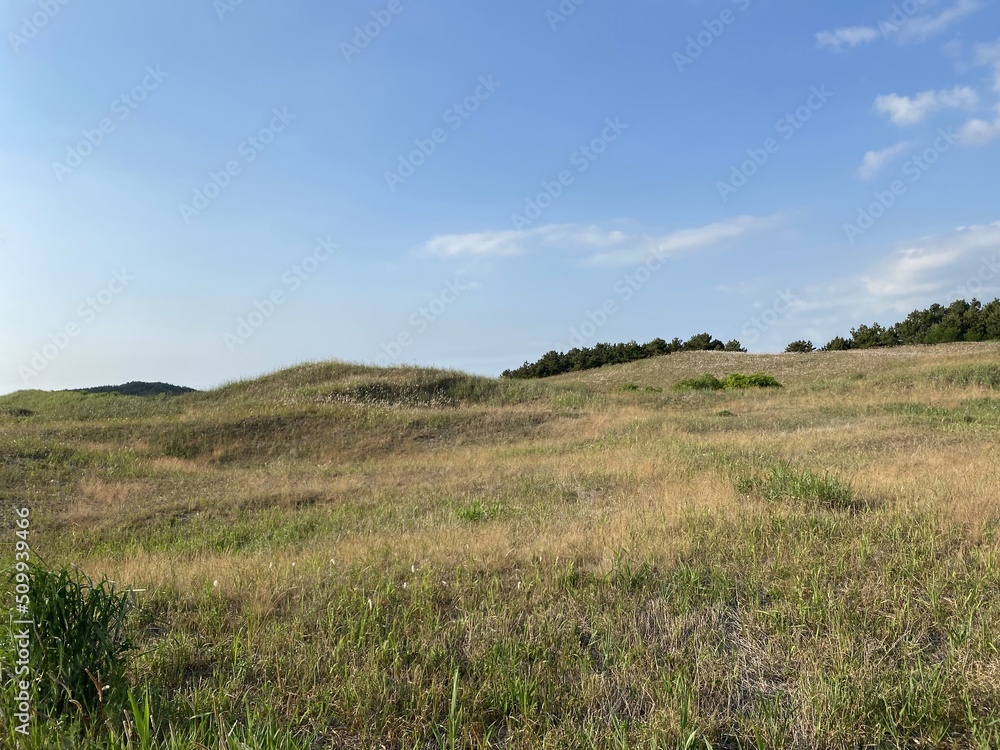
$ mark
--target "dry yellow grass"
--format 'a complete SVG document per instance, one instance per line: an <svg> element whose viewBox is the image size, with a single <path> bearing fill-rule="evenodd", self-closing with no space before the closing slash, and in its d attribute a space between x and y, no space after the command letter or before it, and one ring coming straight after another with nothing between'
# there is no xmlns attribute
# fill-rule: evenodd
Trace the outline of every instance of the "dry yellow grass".
<svg viewBox="0 0 1000 750"><path fill-rule="evenodd" d="M447 721L453 675L460 674L464 747L552 747L645 747L699 737L718 746L817 747L924 745L988 747L1000 734L998 664L992 635L1000 625L1000 450L1000 399L994 389L948 384L931 376L943 369L1000 362L997 343L801 355L686 353L529 383L496 383L444 373L317 363L212 393L187 396L126 421L100 416L113 400L33 405L35 418L0 420L0 440L35 446L6 465L5 490L31 499L39 518L39 552L139 587L143 617L160 624L145 636L152 655L136 668L143 679L162 686L160 710L214 701L232 713L245 700L271 700L288 732L318 732L334 746L420 747ZM758 370L777 376L784 388L733 392L676 392L678 379Z"/></svg>

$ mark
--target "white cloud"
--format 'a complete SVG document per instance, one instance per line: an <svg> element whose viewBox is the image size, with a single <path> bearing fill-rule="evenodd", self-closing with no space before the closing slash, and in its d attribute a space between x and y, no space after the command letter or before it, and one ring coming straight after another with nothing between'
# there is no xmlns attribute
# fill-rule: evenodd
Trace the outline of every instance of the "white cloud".
<svg viewBox="0 0 1000 750"><path fill-rule="evenodd" d="M919 93L915 97L901 96L894 93L877 97L875 107L881 113L888 114L893 122L898 125L911 125L921 122L929 113L942 109L974 106L978 100L976 92L968 87L956 87L952 89L936 91L930 90Z"/></svg>
<svg viewBox="0 0 1000 750"><path fill-rule="evenodd" d="M985 145L998 136L1000 136L1000 105L997 108L997 116L992 122L977 118L969 121L959 130L959 139L962 144L970 146Z"/></svg>
<svg viewBox="0 0 1000 750"><path fill-rule="evenodd" d="M896 297L909 298L918 295L945 292L957 282L962 282L961 266L982 261L983 254L1000 252L1000 221L992 224L962 227L947 235L923 239L896 252L892 258L876 267L873 274L862 276L861 280L868 295L881 299ZM938 302L947 301L939 298Z"/></svg>
<svg viewBox="0 0 1000 750"><path fill-rule="evenodd" d="M898 250L881 253L882 257L862 272L795 288L796 294L808 302L796 319L797 337L811 338L818 343L835 335L845 335L850 328L875 321L887 325L902 320L912 310L925 308L934 303L944 304L959 298L991 299L1000 289L1000 221L990 224L957 228L950 232L903 243Z"/></svg>
<svg viewBox="0 0 1000 750"><path fill-rule="evenodd" d="M958 0L954 5L936 14L913 15L918 11L916 7L909 11L898 4L894 6L893 14L879 21L876 26L864 26L842 27L817 33L816 38L819 47L828 47L840 53L845 46L851 48L870 43L881 37L885 39L893 37L901 43L921 42L943 31L983 7L982 0ZM919 4L925 4L929 0L918 0Z"/></svg>
<svg viewBox="0 0 1000 750"><path fill-rule="evenodd" d="M750 233L765 230L774 226L777 221L776 217L741 216L700 227L678 230L663 236L633 235L619 247L591 255L587 260L588 263L606 265L640 263L653 253L660 257L670 257L683 253L706 248L739 238Z"/></svg>
<svg viewBox="0 0 1000 750"><path fill-rule="evenodd" d="M912 17L899 26L899 38L901 42L921 42L932 36L942 32L954 24L982 8L982 0L959 0L956 4L936 15L927 15Z"/></svg>
<svg viewBox="0 0 1000 750"><path fill-rule="evenodd" d="M862 163L858 170L859 177L864 180L869 180L875 177L880 170L890 161L908 148L913 145L911 141L902 141L888 147L877 151L868 151L865 155Z"/></svg>
<svg viewBox="0 0 1000 750"><path fill-rule="evenodd" d="M426 253L445 258L466 255L515 255L523 252L522 243L531 232L512 230L507 231L479 233L459 235L442 235L436 236L424 244L423 249Z"/></svg>
<svg viewBox="0 0 1000 750"><path fill-rule="evenodd" d="M845 46L854 47L872 42L879 37L879 33L875 28L863 26L838 28L831 31L823 31L816 34L817 45L821 47L829 47L839 52Z"/></svg>
<svg viewBox="0 0 1000 750"><path fill-rule="evenodd" d="M740 216L704 226L678 230L665 235L652 235L604 229L595 225L565 224L545 225L530 229L447 235L438 235L425 243L420 250L425 254L446 258L465 256L491 256L516 255L544 248L551 248L590 252L584 261L591 264L625 264L643 262L652 252L662 258L711 247L775 225L776 217Z"/></svg>

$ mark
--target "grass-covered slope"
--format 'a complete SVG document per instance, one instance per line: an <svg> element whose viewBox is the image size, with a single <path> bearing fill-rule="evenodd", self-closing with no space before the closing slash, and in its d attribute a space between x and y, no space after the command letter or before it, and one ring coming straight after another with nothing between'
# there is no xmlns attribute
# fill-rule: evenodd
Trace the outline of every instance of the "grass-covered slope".
<svg viewBox="0 0 1000 750"><path fill-rule="evenodd" d="M685 353L534 382L483 379L449 371L316 362L210 391L169 397L23 392L0 398L0 494L5 508L31 507L32 545L51 568L70 563L138 589L129 632L138 647L127 668L137 706L103 718L120 736L76 741L69 725L38 717L35 746L122 747L148 725L153 747L451 748L852 747L1000 747L1000 543L998 539L1000 392L993 377L1000 355L996 343L802 355ZM678 392L681 379L768 372L783 388ZM4 533L13 540L14 518L5 510ZM1 736L10 736L10 719L0 718Z"/></svg>

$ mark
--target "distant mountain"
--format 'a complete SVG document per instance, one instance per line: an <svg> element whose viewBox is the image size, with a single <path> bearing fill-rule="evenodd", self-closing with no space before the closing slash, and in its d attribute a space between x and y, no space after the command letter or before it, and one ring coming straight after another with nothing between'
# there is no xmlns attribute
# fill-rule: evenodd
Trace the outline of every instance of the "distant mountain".
<svg viewBox="0 0 1000 750"><path fill-rule="evenodd" d="M179 395L195 391L196 389L159 382L148 383L150 382L133 381L122 385L75 389L67 389L74 392L93 394L108 393L117 393L121 395L130 396Z"/></svg>

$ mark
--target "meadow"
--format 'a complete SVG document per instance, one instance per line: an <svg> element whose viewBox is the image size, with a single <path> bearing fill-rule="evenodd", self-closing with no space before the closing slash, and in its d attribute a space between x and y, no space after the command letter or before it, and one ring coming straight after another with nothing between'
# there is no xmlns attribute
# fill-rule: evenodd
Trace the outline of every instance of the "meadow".
<svg viewBox="0 0 1000 750"><path fill-rule="evenodd" d="M204 392L152 397L25 391L0 398L0 487L4 566L12 564L16 506L31 508L31 548L50 571L68 567L127 591L129 652L124 700L90 713L70 703L46 715L41 701L28 739L16 735L5 688L0 743L41 748L744 748L1000 748L1000 345L996 342L778 355L691 351L541 380L497 380L441 370L315 362ZM680 380L763 372L783 387L677 391Z"/></svg>

